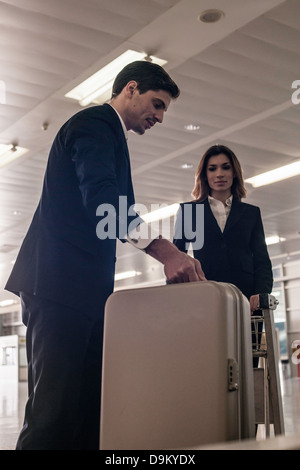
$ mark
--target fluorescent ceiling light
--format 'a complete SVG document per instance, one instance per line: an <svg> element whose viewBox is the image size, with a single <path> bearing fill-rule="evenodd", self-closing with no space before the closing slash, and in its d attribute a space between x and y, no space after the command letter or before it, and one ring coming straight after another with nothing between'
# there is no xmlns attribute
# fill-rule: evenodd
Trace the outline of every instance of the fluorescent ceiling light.
<svg viewBox="0 0 300 470"><path fill-rule="evenodd" d="M29 150L24 148L13 145L10 145L0 144L0 168L10 163L14 160L25 154Z"/></svg>
<svg viewBox="0 0 300 470"><path fill-rule="evenodd" d="M169 206L163 207L149 213L141 215L141 217L144 221L148 223L159 220L174 216L177 212L179 208L179 203L175 203Z"/></svg>
<svg viewBox="0 0 300 470"><path fill-rule="evenodd" d="M166 61L153 56L148 57L147 53L141 52L137 52L132 50L128 50L117 58L105 66L66 94L66 97L77 100L81 106L85 106L91 103L101 104L107 101L111 98L111 91L114 80L117 74L128 64L137 60L145 60L147 59L159 65L163 66L166 62Z"/></svg>
<svg viewBox="0 0 300 470"><path fill-rule="evenodd" d="M251 178L246 179L245 182L250 183L254 187L259 187L265 185L271 184L288 178L296 176L300 174L300 160L291 164L269 171Z"/></svg>
<svg viewBox="0 0 300 470"><path fill-rule="evenodd" d="M17 303L16 301L11 299L7 299L7 300L0 301L0 307L3 307L10 306Z"/></svg>
<svg viewBox="0 0 300 470"><path fill-rule="evenodd" d="M275 236L271 236L266 238L266 244L269 245L276 244L286 240L285 238L277 236L276 234Z"/></svg>
<svg viewBox="0 0 300 470"><path fill-rule="evenodd" d="M119 281L120 280L126 279L137 276L141 274L141 272L133 271L125 271L127 272L123 272L116 274L115 275L115 281Z"/></svg>

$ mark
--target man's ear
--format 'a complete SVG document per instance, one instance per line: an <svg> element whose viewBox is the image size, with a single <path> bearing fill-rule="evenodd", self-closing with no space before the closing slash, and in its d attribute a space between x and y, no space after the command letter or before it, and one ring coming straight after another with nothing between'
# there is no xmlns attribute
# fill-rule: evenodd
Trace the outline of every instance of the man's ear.
<svg viewBox="0 0 300 470"><path fill-rule="evenodd" d="M134 93L137 89L137 82L132 80L133 81L128 82L125 88L126 94L129 97L133 96Z"/></svg>

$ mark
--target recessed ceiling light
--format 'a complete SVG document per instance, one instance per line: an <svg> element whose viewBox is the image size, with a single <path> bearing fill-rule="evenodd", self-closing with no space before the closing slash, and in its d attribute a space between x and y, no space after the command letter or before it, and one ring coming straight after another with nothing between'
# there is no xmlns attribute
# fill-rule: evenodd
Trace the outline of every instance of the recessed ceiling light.
<svg viewBox="0 0 300 470"><path fill-rule="evenodd" d="M189 131L193 131L201 129L200 128L200 126L199 125L189 124L187 125L185 125L184 128Z"/></svg>
<svg viewBox="0 0 300 470"><path fill-rule="evenodd" d="M193 164L187 163L185 163L181 165L181 168L184 169L188 169L193 168Z"/></svg>
<svg viewBox="0 0 300 470"><path fill-rule="evenodd" d="M203 11L200 15L199 14L198 20L205 23L213 23L217 22L222 19L225 15L223 11L216 9L211 9Z"/></svg>

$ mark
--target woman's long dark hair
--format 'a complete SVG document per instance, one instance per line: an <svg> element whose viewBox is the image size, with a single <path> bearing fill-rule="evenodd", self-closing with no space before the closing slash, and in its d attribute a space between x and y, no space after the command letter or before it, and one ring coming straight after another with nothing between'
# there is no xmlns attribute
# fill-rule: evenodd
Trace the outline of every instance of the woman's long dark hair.
<svg viewBox="0 0 300 470"><path fill-rule="evenodd" d="M217 144L212 146L206 151L202 157L197 169L195 176L195 184L194 188L192 192L193 197L200 202L206 199L210 193L210 188L208 184L206 175L207 169L207 164L210 157L215 156L222 154L225 154L229 159L233 168L233 175L234 173L233 183L231 189L233 196L239 200L246 197L246 190L244 184L243 174L241 166L236 156L232 150L225 146Z"/></svg>

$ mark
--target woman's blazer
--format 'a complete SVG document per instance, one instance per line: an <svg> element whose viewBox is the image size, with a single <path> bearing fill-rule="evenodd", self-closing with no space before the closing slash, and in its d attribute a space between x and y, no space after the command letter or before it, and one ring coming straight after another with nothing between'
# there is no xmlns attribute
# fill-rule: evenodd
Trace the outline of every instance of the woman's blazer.
<svg viewBox="0 0 300 470"><path fill-rule="evenodd" d="M268 254L260 210L258 207L245 203L233 198L232 205L223 233L220 228L211 210L210 205L207 199L202 203L204 208L204 240L203 247L194 249L194 257L199 260L206 277L209 280L231 283L237 286L244 294L248 298L252 295L260 293L270 293L272 289L273 279L271 262ZM182 212L176 223L174 243L181 251L187 252L187 244L194 241L187 239L185 233L189 232L182 226L178 228L178 224L190 223L195 231L196 223L196 209L198 202L194 201L189 203L183 203L180 208ZM183 217L188 205L192 217ZM176 238L176 232L182 233L182 237Z"/></svg>

